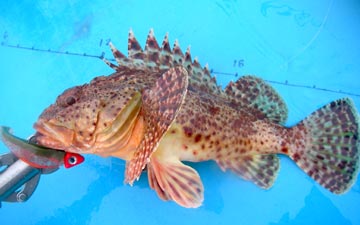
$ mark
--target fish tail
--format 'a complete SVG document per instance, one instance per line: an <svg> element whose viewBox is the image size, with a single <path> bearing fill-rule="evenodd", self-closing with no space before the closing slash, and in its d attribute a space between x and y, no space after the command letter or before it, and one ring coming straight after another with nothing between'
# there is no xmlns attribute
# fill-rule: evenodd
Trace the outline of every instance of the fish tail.
<svg viewBox="0 0 360 225"><path fill-rule="evenodd" d="M333 193L340 194L348 191L356 179L359 167L359 122L358 115L351 100L346 98L334 101L314 112L312 114L290 130L291 132L289 142L291 146L288 154L296 163L301 168L311 177L324 187Z"/></svg>

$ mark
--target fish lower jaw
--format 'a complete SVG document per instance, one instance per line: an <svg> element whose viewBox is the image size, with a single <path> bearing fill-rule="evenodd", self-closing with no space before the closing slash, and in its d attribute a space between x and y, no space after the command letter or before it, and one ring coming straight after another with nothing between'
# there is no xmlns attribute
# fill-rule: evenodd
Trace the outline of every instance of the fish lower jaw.
<svg viewBox="0 0 360 225"><path fill-rule="evenodd" d="M45 146L45 147L54 149L63 150L65 149L65 146L60 142L54 139L50 138L47 136L38 136L36 140L37 144L42 145L40 146Z"/></svg>
<svg viewBox="0 0 360 225"><path fill-rule="evenodd" d="M51 125L46 123L39 123L39 122L34 124L34 128L36 129L37 133L35 136L36 140L36 142L40 145L50 148L58 149L61 150L65 150L71 146L72 139L73 135L73 131L70 130L64 127L60 127Z"/></svg>

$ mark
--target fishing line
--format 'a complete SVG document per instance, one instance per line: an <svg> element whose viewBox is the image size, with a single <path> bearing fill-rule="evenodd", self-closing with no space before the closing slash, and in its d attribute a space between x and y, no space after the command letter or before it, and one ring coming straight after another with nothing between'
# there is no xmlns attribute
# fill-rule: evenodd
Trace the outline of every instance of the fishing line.
<svg viewBox="0 0 360 225"><path fill-rule="evenodd" d="M98 55L83 53L64 51L54 50L50 48L48 49L43 49L37 48L33 46L31 47L23 46L19 44L14 45L6 43L3 41L2 43L1 41L1 46L5 47L18 49L25 50L40 52L55 54L67 55L93 58L104 59L115 62L115 58L105 58L105 51L100 54ZM287 80L283 81L265 80L266 81L270 83L287 86L290 87L310 89L318 91L329 92L333 93L349 95L349 96L360 97L360 94L348 92L340 90L336 90L319 87L315 85L307 85L292 83ZM210 69L211 74L215 75L228 76L238 77L240 75L237 73L230 73L226 72L216 71L214 69ZM241 65L243 65L243 61L241 61ZM234 62L236 65L236 60Z"/></svg>

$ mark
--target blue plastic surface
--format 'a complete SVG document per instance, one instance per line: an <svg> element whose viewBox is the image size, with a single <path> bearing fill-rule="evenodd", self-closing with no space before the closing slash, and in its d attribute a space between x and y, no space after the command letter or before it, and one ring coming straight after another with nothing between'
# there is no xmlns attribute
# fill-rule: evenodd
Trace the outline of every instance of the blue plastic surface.
<svg viewBox="0 0 360 225"><path fill-rule="evenodd" d="M56 1L18 1L2 0L0 6L0 39L3 44L0 49L0 124L12 127L16 135L26 138L34 132L32 125L44 108L51 104L60 93L67 88L90 81L93 77L113 73L99 58L50 53L57 51L99 56L105 51L105 57L112 57L106 44L109 39L123 52L127 53L127 37L130 27L143 47L149 30L153 27L158 41L168 32L172 44L177 37L183 50L191 43L192 56L198 56L202 66L207 62L222 86L238 78L233 75L255 74L266 80L278 82L283 84L271 83L287 103L289 111L288 125L293 125L321 106L333 100L347 96L353 99L358 110L360 109L360 13L360 4L357 0L282 1L237 1L233 0L213 1L91 1L78 0ZM172 202L163 202L149 186L145 175L131 187L123 183L125 162L119 159L86 156L86 162L70 170L62 169L53 174L42 177L38 188L30 200L22 204L4 203L0 211L0 224L54 225L73 224L105 225L134 224L249 224L253 225L274 224L354 224L360 224L360 179L346 195L337 196L323 189L298 168L290 159L281 156L281 170L274 186L269 190L265 191L229 172L223 173L214 162L190 164L199 172L205 187L205 200L203 206L197 209L184 209ZM9 151L0 143L0 154ZM25 50L22 46L46 51ZM4 45L19 45L19 48L11 48ZM293 84L307 87L294 87ZM327 89L334 92L318 90Z"/></svg>

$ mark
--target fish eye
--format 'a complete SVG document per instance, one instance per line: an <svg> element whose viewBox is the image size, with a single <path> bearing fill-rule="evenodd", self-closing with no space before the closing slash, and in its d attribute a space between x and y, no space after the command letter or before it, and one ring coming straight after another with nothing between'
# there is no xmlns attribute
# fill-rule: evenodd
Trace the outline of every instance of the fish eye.
<svg viewBox="0 0 360 225"><path fill-rule="evenodd" d="M72 96L68 96L70 97L67 97L65 101L66 105L71 106L69 105L73 105L76 101L76 99Z"/></svg>

